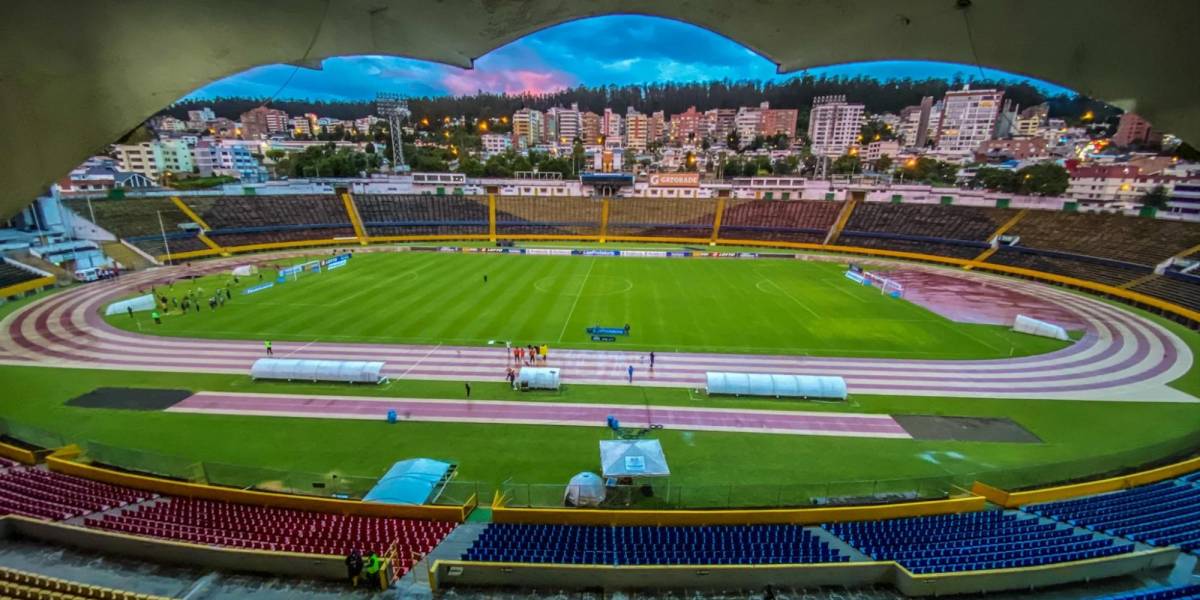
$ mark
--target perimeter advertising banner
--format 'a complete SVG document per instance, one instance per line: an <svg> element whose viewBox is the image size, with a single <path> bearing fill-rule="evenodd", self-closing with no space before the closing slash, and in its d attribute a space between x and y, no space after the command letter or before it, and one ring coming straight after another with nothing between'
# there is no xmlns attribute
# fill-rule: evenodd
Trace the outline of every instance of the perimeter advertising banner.
<svg viewBox="0 0 1200 600"><path fill-rule="evenodd" d="M694 188L699 187L700 181L700 175L697 171L690 173L655 173L650 175L649 184L652 187L681 187Z"/></svg>

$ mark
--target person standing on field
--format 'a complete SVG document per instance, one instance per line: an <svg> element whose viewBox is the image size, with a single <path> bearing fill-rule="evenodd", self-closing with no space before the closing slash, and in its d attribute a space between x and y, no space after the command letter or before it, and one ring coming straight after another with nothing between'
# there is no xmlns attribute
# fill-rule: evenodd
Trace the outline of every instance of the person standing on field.
<svg viewBox="0 0 1200 600"><path fill-rule="evenodd" d="M651 370L653 370L655 365L655 354L652 350L649 354L649 366Z"/></svg>
<svg viewBox="0 0 1200 600"><path fill-rule="evenodd" d="M470 399L471 393L471 386L469 382L465 382L464 384L465 386L466 398Z"/></svg>
<svg viewBox="0 0 1200 600"><path fill-rule="evenodd" d="M628 381L631 385L632 384L634 373L634 367L631 363L627 369Z"/></svg>
<svg viewBox="0 0 1200 600"><path fill-rule="evenodd" d="M267 356L269 357L273 356L272 341L266 340L264 344L266 351Z"/></svg>

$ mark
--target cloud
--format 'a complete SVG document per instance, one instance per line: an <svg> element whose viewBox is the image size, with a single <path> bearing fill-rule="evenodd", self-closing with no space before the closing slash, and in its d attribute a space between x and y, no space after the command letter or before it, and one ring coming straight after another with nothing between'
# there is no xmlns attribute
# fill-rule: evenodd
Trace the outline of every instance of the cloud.
<svg viewBox="0 0 1200 600"><path fill-rule="evenodd" d="M658 17L619 15L572 21L524 37L479 58L471 70L404 58L381 56L358 56L326 59L321 70L298 69L288 65L265 65L211 84L191 93L189 99L236 95L266 97L324 99L370 99L379 91L421 96L473 94L479 91L513 93L544 93L584 84L588 86L721 80L782 80L799 74L778 75L776 65L734 41L699 27ZM1005 79L1028 82L1050 93L1071 93L1060 86L991 69L956 64L921 61L880 61L808 69L808 73L819 76L867 76L881 79L920 78Z"/></svg>

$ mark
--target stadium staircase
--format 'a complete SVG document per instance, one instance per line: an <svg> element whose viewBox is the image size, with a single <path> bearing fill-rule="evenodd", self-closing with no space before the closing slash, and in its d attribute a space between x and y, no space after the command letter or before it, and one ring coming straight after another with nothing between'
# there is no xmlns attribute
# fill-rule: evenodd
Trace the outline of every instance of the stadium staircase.
<svg viewBox="0 0 1200 600"><path fill-rule="evenodd" d="M1155 273L1151 273L1142 276L1118 286L1121 289L1130 289L1136 286L1148 283L1161 277L1161 275Z"/></svg>
<svg viewBox="0 0 1200 600"><path fill-rule="evenodd" d="M830 245L836 243L841 233L845 226L849 221L852 213L860 201L860 196L852 193L848 196L837 219L826 236L823 245Z"/></svg>
<svg viewBox="0 0 1200 600"><path fill-rule="evenodd" d="M22 251L13 255L10 259L32 268L47 272L55 276L57 285L64 286L69 284L74 281L74 274L50 262L33 255L26 251Z"/></svg>
<svg viewBox="0 0 1200 600"><path fill-rule="evenodd" d="M436 560L459 560L465 555L487 527L487 523L473 523L469 522L460 524L443 539L434 549L419 560L399 581L399 598L414 598L430 596L429 571Z"/></svg>
<svg viewBox="0 0 1200 600"><path fill-rule="evenodd" d="M207 234L211 229L205 220L201 217L177 196L171 196L172 203L195 224L200 227L200 231L197 236L197 239L210 249L217 250L226 256L230 255L222 247L210 238Z"/></svg>
<svg viewBox="0 0 1200 600"><path fill-rule="evenodd" d="M127 271L134 270L141 270L155 266L155 263L150 260L148 255L144 255L135 251L124 243L117 241L111 242L101 242L101 248L107 256L111 258L121 265L122 269Z"/></svg>
<svg viewBox="0 0 1200 600"><path fill-rule="evenodd" d="M368 241L366 232L354 201L348 191L342 190L339 194L345 208L348 217L353 227L354 233L360 245L367 245Z"/></svg>
<svg viewBox="0 0 1200 600"><path fill-rule="evenodd" d="M971 263L963 266L963 270L970 270L979 263L983 263L995 253L998 251L999 237L1003 235L1014 226L1028 213L1028 209L1022 209L1011 218L1000 226L988 239L991 246L974 258Z"/></svg>

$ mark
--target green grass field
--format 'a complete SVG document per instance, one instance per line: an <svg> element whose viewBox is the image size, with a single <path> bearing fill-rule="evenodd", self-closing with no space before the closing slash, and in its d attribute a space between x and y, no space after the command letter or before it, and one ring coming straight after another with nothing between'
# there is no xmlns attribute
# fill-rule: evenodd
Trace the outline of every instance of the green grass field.
<svg viewBox="0 0 1200 600"><path fill-rule="evenodd" d="M721 505L731 485L738 487L741 502L771 504L779 493L783 501L804 503L807 495L852 495L912 488L935 494L979 478L1007 485L1029 485L1091 475L1156 460L1183 449L1200 427L1200 404L1178 404L857 396L849 404L693 397L686 389L644 388L632 390L576 385L554 395L519 395L501 383L479 382L473 396L483 399L586 402L906 414L930 414L1012 418L1044 440L1039 444L922 441L663 430L659 435L673 470L672 486L685 489L685 502ZM219 467L207 469L224 484L247 485L276 478L257 469L285 470L298 487L331 473L362 482L374 481L394 460L422 456L458 462L462 481L480 482L485 492L506 482L557 484L547 494L561 494L560 484L579 471L597 469L597 441L609 435L603 427L551 427L409 422L394 425L378 422L206 415L70 407L63 403L98 386L162 387L212 390L462 398L459 382L395 381L385 388L330 385L252 382L241 376L0 367L9 392L0 399L0 412L12 425L12 431L39 443L92 442L137 451L119 453L119 463L130 468L174 470L177 476L191 473L179 465L201 460Z"/></svg>
<svg viewBox="0 0 1200 600"><path fill-rule="evenodd" d="M562 347L634 348L643 350L958 359L990 358L1045 353L1065 346L1064 342L1015 333L1002 326L955 323L914 304L881 295L878 290L848 283L839 264L788 260L769 261L640 259L480 254L383 253L358 255L343 269L305 277L250 296L237 295L218 310L166 315L162 326L154 326L146 315L108 317L119 328L155 334L215 338L479 345L495 339ZM634 334L622 343L592 343L584 331L589 325L619 326L630 323ZM229 276L212 276L162 291L176 297L195 287L204 299L229 282Z"/></svg>
<svg viewBox="0 0 1200 600"><path fill-rule="evenodd" d="M589 347L580 334L586 325L632 322L638 348L843 354L846 346L859 355L973 357L1017 354L1052 351L1059 343L1009 334L1003 328L954 324L921 308L844 282L839 265L796 261L676 260L397 253L356 256L349 267L235 299L217 311L168 316L161 327L119 314L110 320L119 327L169 335L234 338L483 344L489 339L544 340L560 346ZM538 503L552 503L572 474L597 468L597 441L609 435L602 427L501 426L463 423L402 423L188 414L70 407L66 401L100 386L444 398L461 398L460 382L398 380L379 387L257 382L241 376L0 366L0 414L10 435L39 444L80 443L111 463L192 478L201 462L209 480L237 486L264 485L312 493L314 481L330 485L324 491L360 491L398 459L425 456L459 463L459 479L486 499L500 487ZM672 468L673 506L804 504L816 496L861 496L879 492L914 490L936 496L979 479L1007 487L1024 487L1099 475L1168 458L1200 444L1200 404L932 398L854 395L847 404L699 397L685 389L572 385L555 394L517 394L501 383L477 382L476 399L611 403L1011 418L1040 438L1042 443L957 442L675 431L659 433ZM1178 325L1127 307L1165 325L1200 355L1200 336ZM192 287L209 295L229 278L214 276L174 286L173 295ZM1200 365L1172 385L1200 395ZM845 325L854 322L878 324L878 337ZM881 332L913 338L912 345L885 338Z"/></svg>

